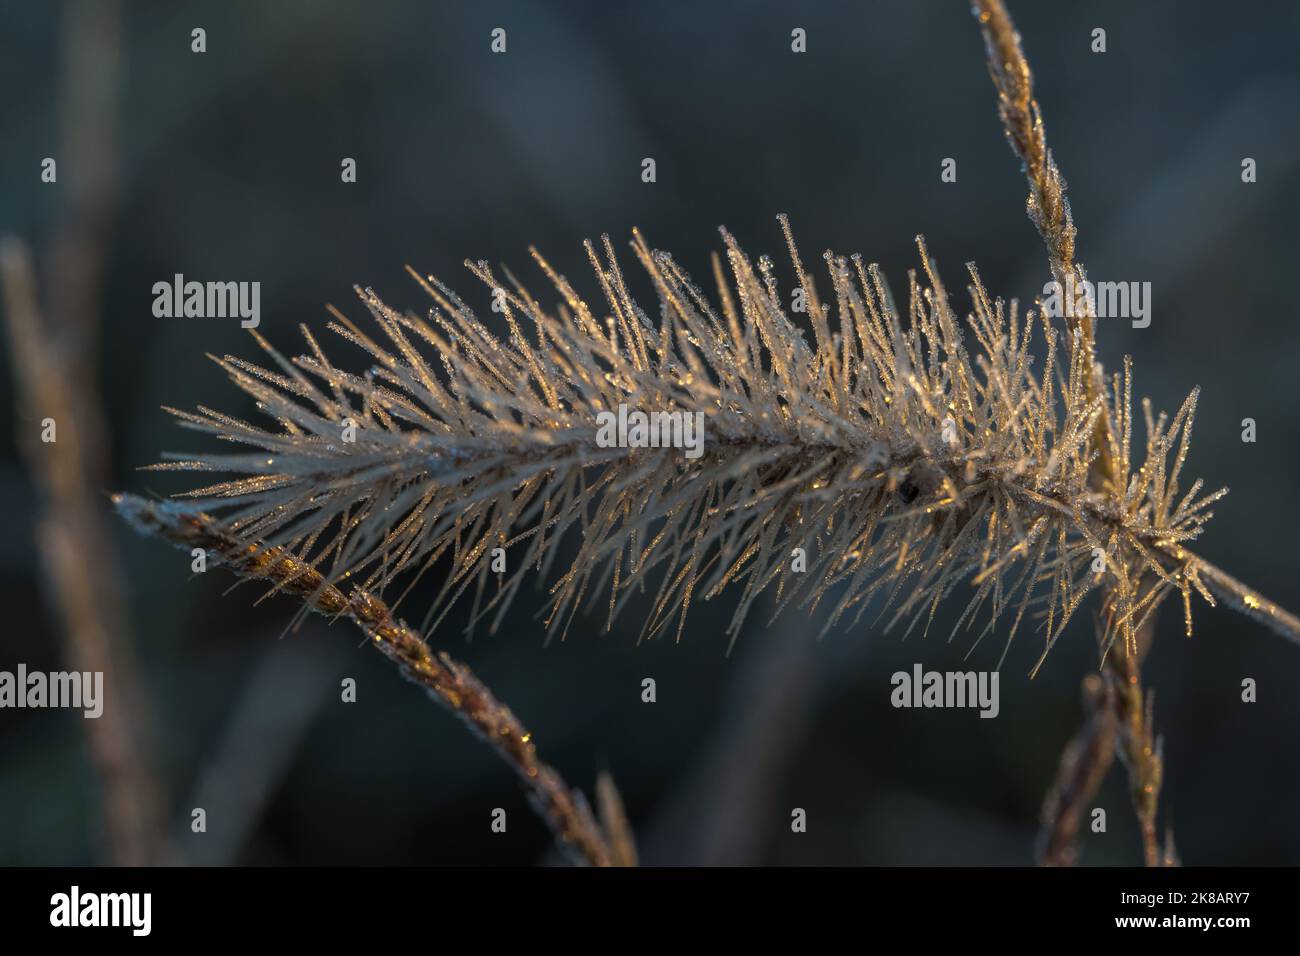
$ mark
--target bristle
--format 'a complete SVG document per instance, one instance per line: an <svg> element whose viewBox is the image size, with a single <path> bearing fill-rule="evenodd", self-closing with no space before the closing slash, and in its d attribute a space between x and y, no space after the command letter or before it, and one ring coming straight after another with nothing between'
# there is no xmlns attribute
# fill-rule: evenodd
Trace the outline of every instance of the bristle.
<svg viewBox="0 0 1300 956"><path fill-rule="evenodd" d="M1019 323L988 295L972 266L969 346L921 237L922 270L911 279L905 320L878 269L826 254L833 304L823 305L799 258L788 220L780 218L795 281L786 293L766 256L757 269L725 230L730 277L717 273L721 304L716 310L673 259L636 237L632 245L657 294L661 325L632 296L611 244L587 245L610 325L537 255L567 309L548 315L531 296L502 288L486 263L470 263L510 330L502 341L446 285L411 272L434 301L431 326L389 308L367 289L357 292L383 336L372 337L336 310L332 329L365 352L374 369L364 376L343 372L308 335L309 354L287 363L260 337L278 372L232 357L219 364L277 425L266 430L205 409L182 416L187 426L260 450L242 455L189 454L162 467L242 475L185 493L247 535L295 550L305 563L326 562L330 577L380 592L404 572L450 564L426 620L435 627L458 596L475 591L474 619L499 619L530 568L545 567L566 534L578 550L552 586L546 621L561 631L588 597L604 605L607 628L630 596L655 581L643 636L683 621L692 597L736 593L733 639L759 595L772 590L779 606L828 604L830 626L880 593L891 595L892 620L927 618L963 579L994 595L991 624L1015 607L1014 633L1026 609L1042 602L1048 648L1096 580L1095 559L1116 584L1110 622L1125 635L1158 594L1127 589L1149 569L1163 590L1181 565L1170 549L1200 533L1203 499L1174 503L1194 409L1193 395L1164 433L1153 431L1139 480L1123 475L1106 498L1088 485L1094 421L1113 406L1125 433L1118 457L1127 466L1130 378L1127 366L1120 394L1091 398L1077 334L1060 360L1051 329L1040 376L1026 359L1035 322ZM598 416L620 408L701 417L704 427L699 458L679 448L604 447L597 442ZM512 549L505 573L484 573L495 547ZM539 333L531 342L519 324L525 317Z"/></svg>

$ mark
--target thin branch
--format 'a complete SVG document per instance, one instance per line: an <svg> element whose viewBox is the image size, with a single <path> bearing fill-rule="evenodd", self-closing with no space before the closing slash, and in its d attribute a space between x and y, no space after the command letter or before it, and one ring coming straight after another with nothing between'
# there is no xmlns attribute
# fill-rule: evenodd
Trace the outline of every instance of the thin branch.
<svg viewBox="0 0 1300 956"><path fill-rule="evenodd" d="M1076 230L1065 194L1066 185L1047 145L1041 112L1033 92L1033 77L1021 46L1019 34L1001 0L978 0L975 8L985 41L990 73L999 95L999 112L1009 144L1023 163L1030 187L1026 209L1048 248L1053 268L1060 280L1073 271ZM1086 335L1091 336L1090 322L1084 317Z"/></svg>
<svg viewBox="0 0 1300 956"><path fill-rule="evenodd" d="M1084 726L1063 755L1058 780L1046 799L1039 858L1042 863L1073 863L1076 854L1075 842L1082 805L1096 792L1112 760L1117 744L1129 777L1131 795L1142 833L1144 858L1148 867L1161 864L1156 822L1163 767L1159 746L1153 739L1151 702L1143 697L1139 664L1153 635L1157 607L1153 605L1137 635L1121 654L1105 653L1100 688L1091 674L1083 687L1092 707ZM1029 183L1028 212L1046 246L1055 280L1068 289L1067 279L1084 279L1083 269L1075 261L1076 232L1065 191L1065 182L1046 144L1043 118L1034 95L1032 74L1017 31L1002 0L977 0L975 11L985 42L990 73L998 93L999 112L1011 149L1021 160ZM1072 365L1083 368L1089 401L1105 393L1096 360L1091 314L1066 314L1072 338ZM1091 439L1098 456L1091 475L1096 486L1122 491L1129 479L1112 455L1109 414L1096 416ZM1105 582L1103 602L1113 621L1116 599L1121 596L1113 579ZM1144 567L1137 577L1138 592L1154 575Z"/></svg>
<svg viewBox="0 0 1300 956"><path fill-rule="evenodd" d="M1191 566L1213 594L1233 609L1263 624L1279 635L1300 644L1300 618L1276 604L1256 591L1199 556L1191 556Z"/></svg>
<svg viewBox="0 0 1300 956"><path fill-rule="evenodd" d="M1047 246L1050 263L1058 282L1074 272L1082 279L1082 270L1075 260L1076 231L1065 194L1065 182L1047 146L1041 111L1033 93L1033 76L1021 45L1020 36L1002 0L977 0L974 8L985 42L990 73L998 93L999 114L1013 152L1021 159L1030 188L1027 211ZM1300 644L1300 619L1200 557L1176 547L1169 549L1177 558L1188 560L1213 593L1238 611L1262 623L1280 635ZM1114 483L1117 477L1107 437L1108 416L1100 415L1094 437L1102 483ZM1094 339L1090 315L1077 316L1088 368L1093 367ZM1094 387L1099 376L1089 376L1090 389ZM1075 327L1074 317L1070 317L1071 329Z"/></svg>
<svg viewBox="0 0 1300 956"><path fill-rule="evenodd" d="M575 861L605 867L628 859L626 826L620 826L614 840L601 829L582 793L570 788L556 771L538 757L532 734L468 669L445 653L434 654L415 631L393 616L385 602L358 587L347 595L327 581L318 571L281 547L247 543L211 516L170 503L156 503L120 493L112 498L116 508L137 530L161 536L183 548L202 547L241 578L262 580L301 599L307 608L330 618L349 617L367 634L373 646L397 665L405 677L418 684L487 742L516 773L528 789L534 807ZM607 792L608 820L620 817Z"/></svg>
<svg viewBox="0 0 1300 956"><path fill-rule="evenodd" d="M1021 45L1020 36L1002 0L977 0L974 8L985 42L989 71L998 93L999 114L1010 146L1023 165L1030 189L1026 209L1046 246L1055 280L1062 289L1075 288L1087 276L1075 260L1076 231L1066 193L1066 184L1047 145L1042 114L1033 92L1033 76ZM1085 300L1085 311L1080 315L1072 308L1066 311L1067 325L1073 335L1069 347L1082 349L1088 398L1093 399L1103 391L1095 364L1095 343L1090 301ZM1098 454L1094 475L1099 485L1117 487L1115 463L1111 459L1111 444L1108 438L1109 416L1099 414L1094 425L1093 438Z"/></svg>
<svg viewBox="0 0 1300 956"><path fill-rule="evenodd" d="M1145 865L1150 868L1164 865L1165 856L1160 847L1157 820L1164 771L1162 741L1155 736L1153 694L1144 694L1141 682L1139 657L1133 654L1109 654L1103 670L1119 727L1119 752L1128 774L1130 795L1139 824Z"/></svg>

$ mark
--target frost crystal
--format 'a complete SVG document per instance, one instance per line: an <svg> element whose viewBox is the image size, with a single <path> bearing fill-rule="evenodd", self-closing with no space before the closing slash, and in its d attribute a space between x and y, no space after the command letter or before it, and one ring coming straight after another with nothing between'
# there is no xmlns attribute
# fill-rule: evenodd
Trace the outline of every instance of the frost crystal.
<svg viewBox="0 0 1300 956"><path fill-rule="evenodd" d="M337 311L329 328L368 353L364 376L338 369L305 327L308 353L290 362L254 331L271 361L265 368L228 355L218 363L276 424L264 428L206 409L175 413L187 426L243 446L243 453L175 456L154 468L236 474L185 495L248 539L281 545L326 575L382 594L403 576L401 598L434 567L443 568L423 629L434 629L452 603L473 585L475 617L496 626L526 576L538 569L552 581L546 622L562 634L580 605L606 600L608 622L636 591L653 596L642 636L682 624L692 600L734 590L733 640L759 594L772 590L780 607L829 605L825 626L858 621L870 606L893 622L928 625L941 601L968 582L957 630L988 612L977 641L1005 620L1007 647L1029 612L1043 624L1041 661L1089 592L1106 580L1105 643L1131 635L1170 590L1207 594L1184 544L1197 536L1221 492L1201 497L1199 480L1178 497L1197 393L1169 420L1144 404L1146 451L1133 470L1130 366L1099 392L1088 352L1043 317L990 297L970 265L970 315L960 320L918 236L924 280L909 272L906 313L900 313L878 267L826 253L831 299L824 305L781 216L811 340L784 309L775 267L765 256L756 268L724 229L725 259L713 258L716 307L667 253L652 251L638 232L631 246L657 292L658 308L648 312L631 295L609 240L586 246L604 301L589 305L535 250L533 256L564 304L549 312L507 270L502 284L485 262L465 264L492 292L509 334L502 341L445 284L408 269L435 303L425 319L386 307L371 290L357 290L381 335L373 338ZM704 454L694 461L671 449L602 447L596 441L598 415L620 408L704 414ZM1098 489L1088 476L1097 455L1107 454L1119 479ZM509 573L491 574L488 556L495 547L510 549ZM1045 353L1040 373L1034 375L1031 343ZM795 548L806 554L806 572L792 569Z"/></svg>

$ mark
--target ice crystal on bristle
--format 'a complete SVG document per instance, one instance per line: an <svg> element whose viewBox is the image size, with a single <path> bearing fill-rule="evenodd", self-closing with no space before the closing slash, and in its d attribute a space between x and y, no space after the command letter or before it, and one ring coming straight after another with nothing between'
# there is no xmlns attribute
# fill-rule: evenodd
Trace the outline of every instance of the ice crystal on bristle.
<svg viewBox="0 0 1300 956"><path fill-rule="evenodd" d="M607 626L637 591L651 595L643 637L675 624L678 637L692 601L734 591L733 639L761 593L773 592L777 608L828 606L825 627L860 622L868 610L927 629L939 603L967 584L954 634L982 619L975 643L1003 624L1003 655L1028 615L1041 625L1041 662L1087 595L1107 577L1106 642L1125 641L1170 590L1208 594L1182 545L1198 535L1219 492L1202 497L1200 481L1178 497L1197 394L1170 420L1144 404L1146 453L1133 469L1130 364L1103 395L1089 399L1087 354L1041 315L991 297L969 265L971 312L960 320L919 236L922 275L909 271L906 313L900 313L879 267L825 253L831 298L823 303L782 216L793 274L807 305L805 330L786 310L775 267L765 256L756 267L724 229L725 260L714 255L715 306L668 253L652 250L635 231L631 248L655 288L659 307L651 313L633 298L609 240L585 247L604 298L590 305L533 249L532 255L562 301L550 312L506 269L503 283L485 262L465 263L499 301L507 337L498 339L444 283L409 270L435 304L425 319L389 308L369 289L357 291L381 335L372 337L336 310L329 328L366 352L373 366L360 375L335 366L305 326L308 353L290 362L254 331L270 368L228 356L216 361L276 425L262 428L204 408L176 414L187 426L253 450L242 453L175 456L154 468L226 473L241 476L184 493L248 539L282 545L327 575L379 593L400 586L399 600L420 586L433 593L423 628L436 628L452 603L473 587L473 619L497 624L527 576L540 572L551 583L544 620L563 633L580 605L602 605ZM649 412L704 412L705 454L692 462L675 449L603 448L595 442L597 414L623 405ZM1100 489L1088 486L1099 415L1119 479ZM491 548L509 548L509 572L489 572ZM791 570L796 547L807 555L807 571ZM1031 344L1045 359L1035 374Z"/></svg>

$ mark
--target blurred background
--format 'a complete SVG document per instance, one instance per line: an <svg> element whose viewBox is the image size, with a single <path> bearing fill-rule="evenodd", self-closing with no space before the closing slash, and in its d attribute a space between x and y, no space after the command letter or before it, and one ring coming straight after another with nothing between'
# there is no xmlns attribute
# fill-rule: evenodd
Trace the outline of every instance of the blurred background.
<svg viewBox="0 0 1300 956"><path fill-rule="evenodd" d="M921 232L963 311L964 263L974 259L993 294L1031 299L1049 278L1041 243L1024 213L1025 182L1001 134L977 28L965 2L411 2L4 2L0 9L0 232L26 242L35 268L34 300L23 299L20 247L8 245L0 452L0 669L67 670L72 647L108 648L146 765L134 763L71 711L0 711L0 864L78 864L123 859L106 812L102 770L137 780L153 802L132 809L170 860L251 864L526 864L554 859L548 834L499 760L340 623L282 636L294 606L219 574L191 575L189 555L133 534L109 514L108 491L171 494L185 481L134 469L202 441L175 427L161 404L256 414L204 354L255 356L255 345L235 320L154 318L152 284L173 276L261 282L261 332L286 353L302 348L297 325L324 326L326 302L362 319L351 286L372 286L395 308L427 308L404 263L448 280L486 315L487 297L460 264L467 257L506 263L546 298L526 248L534 243L587 295L600 295L579 243L608 231L620 243L635 225L702 279L724 223L752 255L784 256L775 214L789 212L806 262L828 248L881 262L901 295ZM637 606L606 635L597 616L579 620L567 641L546 643L535 600L522 596L500 633L463 636L467 605L432 640L471 665L536 735L542 755L589 794L601 769L613 772L648 864L1031 864L1041 800L1081 716L1080 679L1096 666L1095 639L1085 616L1031 682L1038 635L1023 630L1003 669L1001 715L891 709L889 675L920 660L929 669L993 668L1002 645L990 638L969 659L940 619L925 641L866 625L816 641L817 620L755 614L731 653L722 632L731 607L696 605L682 639L636 644ZM1098 349L1109 368L1134 355L1137 393L1173 410L1195 384L1202 390L1189 472L1232 489L1197 550L1285 606L1300 607L1296 556L1299 326L1293 302L1300 208L1300 7L1292 3L1021 3L1014 4L1053 147L1070 187L1082 259L1094 279L1153 283L1151 327L1102 321ZM1145 672L1166 750L1164 815L1188 864L1300 864L1300 650L1234 614L1198 605L1196 637L1185 640L1176 601L1165 609ZM1082 863L1137 864L1140 843L1118 764L1094 803L1108 809L1108 833L1082 836ZM32 436L59 409L62 465L43 464ZM91 504L58 525L48 507L77 496ZM324 339L338 365L364 367L356 349ZM38 313L52 348L32 344L23 312ZM190 834L190 809L207 809L208 833ZM508 810L508 834L489 831L493 807ZM1259 681L1258 703L1240 702L1244 677ZM339 182L342 158L356 158L357 183ZM507 30L507 54L489 52L493 28ZM807 834L790 832L793 807L807 810ZM641 703L642 678L656 679L658 703ZM807 30L807 54L790 52L793 28ZM40 181L43 158L57 158L57 183ZM357 679L357 702L340 701L342 678ZM1257 160L1258 182L1241 182L1242 158ZM943 158L957 159L957 182L940 182ZM1094 27L1107 30L1107 52L1090 52ZM642 158L656 159L657 182L641 182ZM1240 441L1245 417L1257 420L1258 442ZM190 52L195 27L206 30L207 53Z"/></svg>

